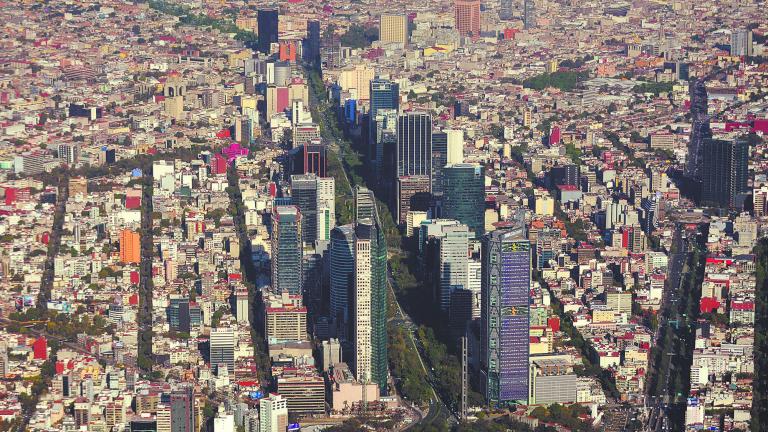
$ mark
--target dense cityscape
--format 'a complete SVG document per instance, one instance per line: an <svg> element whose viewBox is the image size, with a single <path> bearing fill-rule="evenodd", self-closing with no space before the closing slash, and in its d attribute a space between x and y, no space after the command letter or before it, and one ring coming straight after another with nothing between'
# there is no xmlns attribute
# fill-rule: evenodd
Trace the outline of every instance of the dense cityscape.
<svg viewBox="0 0 768 432"><path fill-rule="evenodd" d="M429 432L768 431L768 70L768 21L765 1L589 0L0 0L0 331L0 431L189 432L398 431Z"/></svg>

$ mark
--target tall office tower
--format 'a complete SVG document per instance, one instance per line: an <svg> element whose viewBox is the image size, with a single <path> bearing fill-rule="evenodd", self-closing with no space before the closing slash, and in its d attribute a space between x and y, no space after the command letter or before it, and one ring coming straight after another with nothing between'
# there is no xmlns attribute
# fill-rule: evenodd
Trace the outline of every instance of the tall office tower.
<svg viewBox="0 0 768 432"><path fill-rule="evenodd" d="M410 176L431 176L432 138L432 116L422 112L409 112L400 115L398 122L397 167L397 177Z"/></svg>
<svg viewBox="0 0 768 432"><path fill-rule="evenodd" d="M287 292L291 294L299 295L303 294L302 283L302 263L303 247L301 237L301 220L302 216L297 206L278 206L273 209L272 220L271 256L272 262L272 288L275 293Z"/></svg>
<svg viewBox="0 0 768 432"><path fill-rule="evenodd" d="M500 20L509 20L513 19L514 15L513 6L513 0L500 0L499 12L498 15Z"/></svg>
<svg viewBox="0 0 768 432"><path fill-rule="evenodd" d="M444 182L444 190L442 216L451 219L455 219L468 226L473 233L475 238L481 237L485 232L485 195L484 174L482 166L477 164L460 163L445 166L443 170Z"/></svg>
<svg viewBox="0 0 768 432"><path fill-rule="evenodd" d="M361 186L356 186L353 192L355 211L355 220L366 219L373 219L377 214L377 207L375 195L371 190Z"/></svg>
<svg viewBox="0 0 768 432"><path fill-rule="evenodd" d="M730 54L733 56L753 56L753 35L751 30L747 29L732 30L730 46Z"/></svg>
<svg viewBox="0 0 768 432"><path fill-rule="evenodd" d="M451 129L447 129L444 131L447 135L447 164L456 164L464 162L464 132L461 130Z"/></svg>
<svg viewBox="0 0 768 432"><path fill-rule="evenodd" d="M531 264L530 242L525 238L525 226L521 223L514 228L494 231L483 237L481 254L483 258L482 266L481 321L481 365L486 381L486 399L493 404L502 404L514 401L527 402L528 388L529 342L529 299Z"/></svg>
<svg viewBox="0 0 768 432"><path fill-rule="evenodd" d="M388 175L394 175L394 169L395 163L394 150L397 140L398 109L386 108L378 110L376 115L371 122L369 131L371 139L369 149L375 178L380 186L385 182L380 181L385 178L392 178Z"/></svg>
<svg viewBox="0 0 768 432"><path fill-rule="evenodd" d="M579 186L580 171L579 166L574 164L567 164L565 165L553 167L550 172L550 178L552 186L565 185Z"/></svg>
<svg viewBox="0 0 768 432"><path fill-rule="evenodd" d="M234 295L236 314L236 319L238 323L248 324L250 322L249 305L249 298L247 289L238 289Z"/></svg>
<svg viewBox="0 0 768 432"><path fill-rule="evenodd" d="M307 35L304 41L303 47L303 53L304 61L310 64L314 67L318 67L320 63L320 21L313 20L307 22Z"/></svg>
<svg viewBox="0 0 768 432"><path fill-rule="evenodd" d="M373 122L379 110L384 109L399 109L399 84L393 82L385 79L376 78L370 81L370 88L369 92L370 100L370 117Z"/></svg>
<svg viewBox="0 0 768 432"><path fill-rule="evenodd" d="M729 140L713 139L704 140L702 179L702 189L701 200L703 205L734 209L743 209L744 200L749 190L747 186L748 176L748 161L749 145L746 139Z"/></svg>
<svg viewBox="0 0 768 432"><path fill-rule="evenodd" d="M350 318L350 312L349 308L353 283L355 251L354 253L355 241L354 224L349 224L336 227L331 231L330 250L330 315L336 327L339 338L346 341L348 337Z"/></svg>
<svg viewBox="0 0 768 432"><path fill-rule="evenodd" d="M481 4L481 0L455 0L455 27L461 36L477 37L480 35L481 21L481 15L480 10Z"/></svg>
<svg viewBox="0 0 768 432"><path fill-rule="evenodd" d="M270 394L269 396L260 400L259 413L259 428L260 432L283 432L287 430L288 422L288 413L287 400L280 395L276 394Z"/></svg>
<svg viewBox="0 0 768 432"><path fill-rule="evenodd" d="M156 422L157 432L172 432L171 421L171 406L164 404L158 404L156 407Z"/></svg>
<svg viewBox="0 0 768 432"><path fill-rule="evenodd" d="M370 325L371 329L370 340L370 376L371 382L378 384L382 394L386 393L387 387L388 362L387 351L387 318L386 314L387 304L387 248L386 239L379 217L375 197L372 191L361 187L356 187L354 191L357 225L363 224L363 230L356 229L356 237L362 233L366 235L370 245ZM359 260L356 255L355 262Z"/></svg>
<svg viewBox="0 0 768 432"><path fill-rule="evenodd" d="M408 42L408 17L404 14L382 14L380 17L380 28L379 39L381 43L397 43L405 46Z"/></svg>
<svg viewBox="0 0 768 432"><path fill-rule="evenodd" d="M431 197L430 191L431 185L429 176L419 175L417 176L405 176L397 178L397 182L396 215L396 223L400 225L405 224L407 220L408 213L412 211L427 211L430 205Z"/></svg>
<svg viewBox="0 0 768 432"><path fill-rule="evenodd" d="M450 225L442 225L439 236L434 239L436 244L439 261L438 299L441 310L446 313L450 310L452 293L457 290L467 288L468 277L469 241L471 234L467 226L455 221ZM469 313L471 317L471 306Z"/></svg>
<svg viewBox="0 0 768 432"><path fill-rule="evenodd" d="M686 176L695 182L701 182L702 178L703 153L704 149L704 141L712 137L712 132L710 126L710 118L708 114L708 96L705 83L702 79L697 79L689 83L690 114L692 123L685 172Z"/></svg>
<svg viewBox="0 0 768 432"><path fill-rule="evenodd" d="M7 345L4 341L0 343L0 377L4 378L8 373L9 368L8 361L8 354Z"/></svg>
<svg viewBox="0 0 768 432"><path fill-rule="evenodd" d="M353 339L354 345L354 356L352 367L358 381L365 383L371 382L372 376L372 343L371 339L372 327L371 317L372 309L372 267L372 242L375 242L375 230L372 219L363 219L358 221L355 230L355 263L354 276L355 280L354 293Z"/></svg>
<svg viewBox="0 0 768 432"><path fill-rule="evenodd" d="M335 179L332 177L317 177L317 240L330 240L330 232L334 227L336 223L335 216Z"/></svg>
<svg viewBox="0 0 768 432"><path fill-rule="evenodd" d="M271 52L271 43L277 43L279 39L278 28L279 14L278 10L274 9L272 10L259 10L257 19L258 31L258 43L257 47L260 52L267 54Z"/></svg>
<svg viewBox="0 0 768 432"><path fill-rule="evenodd" d="M221 365L225 365L230 376L234 373L234 359L235 339L233 327L225 327L211 328L209 343L210 351L210 363L211 367L217 374L221 372L219 369Z"/></svg>
<svg viewBox="0 0 768 432"><path fill-rule="evenodd" d="M195 405L194 388L190 385L182 385L171 392L170 400L171 420L171 432L193 432L197 431L195 419Z"/></svg>
<svg viewBox="0 0 768 432"><path fill-rule="evenodd" d="M302 215L301 222L301 233L302 241L306 244L313 244L317 239L317 181L316 176L310 174L306 175L291 175L291 191L292 203L298 207Z"/></svg>
<svg viewBox="0 0 768 432"><path fill-rule="evenodd" d="M523 17L524 29L530 29L536 27L535 6L534 0L524 0L524 6Z"/></svg>
<svg viewBox="0 0 768 432"><path fill-rule="evenodd" d="M371 106L368 112L368 147L367 155L373 162L374 169L378 171L376 178L380 180L384 156L383 141L382 141L385 130L394 128L396 131L396 126L390 125L387 119L392 115L390 111L387 117L378 118L379 110L394 110L396 116L397 111L400 107L400 85L391 81L379 78L375 78L370 82L369 96L371 100L370 104Z"/></svg>
<svg viewBox="0 0 768 432"><path fill-rule="evenodd" d="M71 165L75 164L79 161L80 153L80 145L77 143L67 143L63 144L59 144L58 149L58 158L66 163L66 164Z"/></svg>
<svg viewBox="0 0 768 432"><path fill-rule="evenodd" d="M120 261L124 263L139 263L141 260L140 247L141 249L140 240L140 234L129 229L123 229L120 233L119 245L120 247Z"/></svg>
<svg viewBox="0 0 768 432"><path fill-rule="evenodd" d="M442 169L447 164L448 152L448 133L444 132L434 132L432 135L432 159L431 163L432 171L431 178L432 186L431 184L432 193L437 199L443 195L443 178Z"/></svg>

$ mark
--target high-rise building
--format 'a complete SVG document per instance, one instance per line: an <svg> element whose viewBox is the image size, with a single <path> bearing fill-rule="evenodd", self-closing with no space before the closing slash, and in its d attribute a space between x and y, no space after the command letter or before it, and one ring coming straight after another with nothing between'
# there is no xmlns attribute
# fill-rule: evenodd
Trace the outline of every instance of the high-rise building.
<svg viewBox="0 0 768 432"><path fill-rule="evenodd" d="M183 385L173 390L170 397L171 429L172 432L192 432L197 431L195 419L195 403L194 390L191 385Z"/></svg>
<svg viewBox="0 0 768 432"><path fill-rule="evenodd" d="M550 172L550 178L552 186L566 185L579 186L580 171L579 166L574 164L566 164L559 166L553 167Z"/></svg>
<svg viewBox="0 0 768 432"><path fill-rule="evenodd" d="M485 233L485 193L484 172L482 166L478 164L461 163L448 165L443 168L444 190L442 214L443 218L455 219L468 226L477 239Z"/></svg>
<svg viewBox="0 0 768 432"><path fill-rule="evenodd" d="M738 29L731 32L730 53L733 56L753 56L753 35L751 29Z"/></svg>
<svg viewBox="0 0 768 432"><path fill-rule="evenodd" d="M524 0L523 23L525 29L530 29L536 27L535 6L534 0Z"/></svg>
<svg viewBox="0 0 768 432"><path fill-rule="evenodd" d="M698 183L702 181L702 174L704 151L704 141L712 137L712 132L710 126L710 118L708 114L708 96L705 83L701 78L690 82L689 87L690 111L692 123L685 170L686 176L691 180Z"/></svg>
<svg viewBox="0 0 768 432"><path fill-rule="evenodd" d="M235 292L234 296L235 304L236 315L236 319L238 323L248 324L250 322L249 305L249 297L247 289L240 289Z"/></svg>
<svg viewBox="0 0 768 432"><path fill-rule="evenodd" d="M372 307L372 242L375 243L375 230L371 219L363 219L358 221L355 230L355 265L354 276L355 280L354 293L353 341L354 345L354 357L351 365L358 381L366 383L370 382L372 378L372 343L371 339L372 327L371 317Z"/></svg>
<svg viewBox="0 0 768 432"><path fill-rule="evenodd" d="M257 23L258 27L258 43L257 47L260 52L268 54L271 52L271 43L277 43L279 39L278 28L279 14L278 10L259 10L258 13Z"/></svg>
<svg viewBox="0 0 768 432"><path fill-rule="evenodd" d="M354 271L354 251L355 241L354 224L349 224L336 227L331 231L330 252L330 315L337 327L338 337L346 341L350 320L350 310L349 310Z"/></svg>
<svg viewBox="0 0 768 432"><path fill-rule="evenodd" d="M713 139L704 140L701 201L703 205L734 209L741 209L744 203L744 199L748 191L747 183L748 179L748 163L749 143L744 139L729 140Z"/></svg>
<svg viewBox="0 0 768 432"><path fill-rule="evenodd" d="M426 254L434 256L426 257L426 261L436 266L439 273L435 278L436 286L436 299L442 311L448 313L450 306L451 294L454 290L466 288L468 280L469 239L471 234L467 226L456 220L442 219L434 219L422 223L422 228L427 235Z"/></svg>
<svg viewBox="0 0 768 432"><path fill-rule="evenodd" d="M315 20L307 21L307 35L303 45L303 51L304 61L316 67L318 67L320 63L320 22Z"/></svg>
<svg viewBox="0 0 768 432"><path fill-rule="evenodd" d="M379 109L369 125L370 141L369 152L374 172L373 174L376 180L380 187L383 179L390 178L389 175L394 175L395 157L395 148L397 141L398 109L387 108L385 109Z"/></svg>
<svg viewBox="0 0 768 432"><path fill-rule="evenodd" d="M282 432L286 431L288 424L288 413L287 400L278 394L271 394L267 397L259 400L259 409L260 413L259 420L260 432Z"/></svg>
<svg viewBox="0 0 768 432"><path fill-rule="evenodd" d="M123 229L120 233L120 237L119 241L120 247L120 260L124 263L139 263L141 260L140 248L141 250L140 240L140 236L138 232L135 232L129 229Z"/></svg>
<svg viewBox="0 0 768 432"><path fill-rule="evenodd" d="M277 343L303 341L307 341L307 307L299 305L284 305L280 307L267 307L265 314L265 325L267 341L271 344Z"/></svg>
<svg viewBox="0 0 768 432"><path fill-rule="evenodd" d="M448 135L444 132L434 132L432 136L432 160L431 162L432 172L431 176L432 186L431 185L432 193L435 197L440 197L443 193L443 181L442 168L447 164L448 150Z"/></svg>
<svg viewBox="0 0 768 432"><path fill-rule="evenodd" d="M461 36L477 37L480 35L481 23L481 0L455 0L455 27Z"/></svg>
<svg viewBox="0 0 768 432"><path fill-rule="evenodd" d="M229 326L224 327L211 328L209 343L210 345L210 362L211 368L219 373L219 366L225 365L230 376L234 373L234 359L235 339L234 330Z"/></svg>
<svg viewBox="0 0 768 432"><path fill-rule="evenodd" d="M525 237L525 228L522 223L513 228L495 230L482 238L482 257L481 344L481 365L486 383L485 395L489 403L500 404L516 401L527 402L528 390L529 341L529 312L531 260L531 249L529 241Z"/></svg>
<svg viewBox="0 0 768 432"><path fill-rule="evenodd" d="M429 176L421 175L416 175L412 176L406 176L398 177L397 182L396 216L397 218L396 222L401 225L406 223L408 213L412 211L427 211L430 204L431 195L430 194L431 185Z"/></svg>
<svg viewBox="0 0 768 432"><path fill-rule="evenodd" d="M357 378L368 378L371 383L376 383L382 393L386 393L388 372L387 341L387 249L386 238L380 222L374 194L366 188L356 187L354 191L356 214L355 241L355 251L354 300L354 309L350 311L353 321L353 335L369 352L357 350L354 355L359 355L362 363L354 362ZM363 261L365 256L369 257L371 263L366 265ZM367 270L365 277L359 275ZM365 310L369 304L370 310ZM370 336L367 330L370 326Z"/></svg>
<svg viewBox="0 0 768 432"><path fill-rule="evenodd" d="M373 120L380 109L399 109L399 84L385 79L376 78L370 81L370 88L369 92L370 102L370 118Z"/></svg>
<svg viewBox="0 0 768 432"><path fill-rule="evenodd" d="M69 165L74 165L79 161L80 153L80 145L77 143L64 143L58 145L58 158L64 162Z"/></svg>
<svg viewBox="0 0 768 432"><path fill-rule="evenodd" d="M381 43L396 43L404 45L408 44L408 17L404 14L382 14L380 17L380 22L379 39Z"/></svg>
<svg viewBox="0 0 768 432"><path fill-rule="evenodd" d="M500 20L509 20L513 19L514 15L513 0L500 0L499 5L499 10L498 15Z"/></svg>
<svg viewBox="0 0 768 432"><path fill-rule="evenodd" d="M291 192L292 204L296 205L301 213L301 233L302 241L307 244L313 244L317 239L317 177L311 174L306 175L291 175Z"/></svg>
<svg viewBox="0 0 768 432"><path fill-rule="evenodd" d="M301 231L301 213L296 206L278 206L273 209L272 220L271 258L272 262L272 285L275 293L287 292L291 294L302 294L302 261L303 251Z"/></svg>
<svg viewBox="0 0 768 432"><path fill-rule="evenodd" d="M397 177L410 176L431 176L432 144L432 115L422 112L409 112L400 115L398 122L397 167Z"/></svg>

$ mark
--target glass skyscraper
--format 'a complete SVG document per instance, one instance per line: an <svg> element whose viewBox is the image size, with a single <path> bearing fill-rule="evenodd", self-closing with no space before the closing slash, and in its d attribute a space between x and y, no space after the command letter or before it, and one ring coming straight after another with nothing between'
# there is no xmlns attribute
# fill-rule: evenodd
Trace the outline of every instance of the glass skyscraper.
<svg viewBox="0 0 768 432"><path fill-rule="evenodd" d="M343 340L347 338L347 327L350 322L349 309L349 301L354 272L354 253L355 239L354 224L349 224L336 227L331 231L330 248L330 315L337 329L339 338Z"/></svg>
<svg viewBox="0 0 768 432"><path fill-rule="evenodd" d="M303 294L302 285L302 259L303 251L301 235L301 214L297 206L279 206L274 208L272 216L272 238L271 243L272 257L272 287L275 293L286 292L297 295Z"/></svg>
<svg viewBox="0 0 768 432"><path fill-rule="evenodd" d="M399 116L397 132L398 137L397 150L397 177L421 175L431 177L432 147L432 115L422 112L408 112Z"/></svg>
<svg viewBox="0 0 768 432"><path fill-rule="evenodd" d="M482 240L482 258L481 325L481 365L486 383L486 398L490 404L499 405L517 401L527 403L528 388L529 342L529 312L531 261L531 249L529 241L525 237L525 229L523 224L514 228L502 229L487 234Z"/></svg>
<svg viewBox="0 0 768 432"><path fill-rule="evenodd" d="M263 10L259 10L257 18L258 34L258 43L257 47L260 52L265 53L269 53L271 49L271 43L278 43L278 28L279 12L274 9L270 10L267 9Z"/></svg>
<svg viewBox="0 0 768 432"><path fill-rule="evenodd" d="M445 166L442 171L443 179L443 199L442 218L455 219L468 226L477 239L485 233L485 197L484 174L482 166L478 164L460 163Z"/></svg>
<svg viewBox="0 0 768 432"><path fill-rule="evenodd" d="M744 199L748 190L748 159L749 145L745 139L730 140L712 139L706 139L703 144L703 168L701 172L702 180L701 201L703 205L723 208L738 209L743 208Z"/></svg>

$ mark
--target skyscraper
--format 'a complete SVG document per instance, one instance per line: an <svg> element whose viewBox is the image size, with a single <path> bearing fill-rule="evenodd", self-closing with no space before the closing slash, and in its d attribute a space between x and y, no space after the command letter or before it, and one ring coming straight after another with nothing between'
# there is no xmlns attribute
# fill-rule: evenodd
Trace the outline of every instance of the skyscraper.
<svg viewBox="0 0 768 432"><path fill-rule="evenodd" d="M752 56L753 52L753 38L752 31L748 29L733 30L731 35L730 50L730 54L733 56Z"/></svg>
<svg viewBox="0 0 768 432"><path fill-rule="evenodd" d="M514 228L495 230L482 238L482 258L481 329L481 367L484 373L486 382L486 399L493 404L503 404L515 401L527 402L528 388L529 338L529 300L531 261L531 250L529 241L524 237L525 226L520 224Z"/></svg>
<svg viewBox="0 0 768 432"><path fill-rule="evenodd" d="M315 20L307 22L307 35L304 41L303 48L303 54L305 62L309 63L314 67L319 67L320 61L320 22Z"/></svg>
<svg viewBox="0 0 768 432"><path fill-rule="evenodd" d="M477 37L480 35L481 21L481 16L480 12L481 0L455 0L455 27L461 36Z"/></svg>
<svg viewBox="0 0 768 432"><path fill-rule="evenodd" d="M447 313L450 307L451 295L453 291L467 287L468 280L469 240L471 234L467 226L456 220L444 219L434 219L422 223L420 229L429 234L425 246L425 253L432 256L425 257L425 262L429 263L428 267L435 267L439 274L434 278L436 283L436 299L442 311Z"/></svg>
<svg viewBox="0 0 768 432"><path fill-rule="evenodd" d="M260 52L268 54L271 50L271 43L277 43L279 39L278 30L279 13L277 9L265 10L258 10L257 26L258 24L258 45L257 47Z"/></svg>
<svg viewBox="0 0 768 432"><path fill-rule="evenodd" d="M484 174L482 166L478 164L461 163L448 165L443 168L444 188L442 214L443 218L455 219L468 226L477 239L485 233L485 195Z"/></svg>
<svg viewBox="0 0 768 432"><path fill-rule="evenodd" d="M398 137L397 152L397 177L410 176L427 176L431 178L432 142L432 115L422 112L409 112L400 115L397 130Z"/></svg>
<svg viewBox="0 0 768 432"><path fill-rule="evenodd" d="M710 126L710 118L708 114L708 96L705 83L702 79L696 79L689 83L690 114L692 123L685 172L687 177L697 183L701 182L702 172L704 145L704 141L712 137L712 132Z"/></svg>
<svg viewBox="0 0 768 432"><path fill-rule="evenodd" d="M535 9L535 5L534 0L524 0L524 6L523 17L524 29L530 29L536 27Z"/></svg>
<svg viewBox="0 0 768 432"><path fill-rule="evenodd" d="M513 0L500 0L499 12L498 15L500 20L509 20L513 19L514 15L513 10Z"/></svg>
<svg viewBox="0 0 768 432"><path fill-rule="evenodd" d="M298 206L302 216L302 242L312 244L317 240L329 240L330 231L335 224L335 180L331 177L319 177L314 174L291 175L292 199L294 205Z"/></svg>
<svg viewBox="0 0 768 432"><path fill-rule="evenodd" d="M260 399L259 404L259 428L260 432L282 432L286 431L288 424L288 413L287 400L280 395L271 393L268 397Z"/></svg>
<svg viewBox="0 0 768 432"><path fill-rule="evenodd" d="M371 317L372 311L372 243L375 243L375 230L372 219L360 219L355 228L355 262L354 277L355 283L354 292L353 341L355 346L352 367L357 379L361 382L368 383L372 378L372 321Z"/></svg>
<svg viewBox="0 0 768 432"><path fill-rule="evenodd" d="M120 233L119 246L120 244L120 261L124 263L139 263L141 260L140 247L140 236L138 232L135 232L129 229L123 229Z"/></svg>
<svg viewBox="0 0 768 432"><path fill-rule="evenodd" d="M379 41L383 43L396 43L404 45L408 44L408 17L404 14L382 14L380 17Z"/></svg>
<svg viewBox="0 0 768 432"><path fill-rule="evenodd" d="M272 288L277 293L286 292L299 295L303 293L302 286L302 260L303 250L301 236L301 214L297 206L278 206L273 209L272 220L271 256L272 262Z"/></svg>
<svg viewBox="0 0 768 432"><path fill-rule="evenodd" d="M229 325L225 327L211 328L209 343L210 353L210 363L211 367L217 374L220 373L219 367L224 364L230 376L234 373L234 350L235 346L234 331Z"/></svg>
<svg viewBox="0 0 768 432"><path fill-rule="evenodd" d="M729 140L713 139L706 139L703 145L704 149L703 154L702 185L701 201L703 205L734 209L742 209L745 196L748 191L748 159L749 145L746 139Z"/></svg>
<svg viewBox="0 0 768 432"><path fill-rule="evenodd" d="M397 182L396 215L395 215L397 224L404 224L407 219L408 212L413 211L427 211L430 205L431 196L430 191L431 185L429 176L418 175L416 176L406 176L398 177Z"/></svg>
<svg viewBox="0 0 768 432"><path fill-rule="evenodd" d="M193 432L197 430L195 422L195 407L194 388L190 385L182 385L172 391L170 398L171 424L171 432Z"/></svg>
<svg viewBox="0 0 768 432"><path fill-rule="evenodd" d="M432 193L435 197L441 197L443 193L443 178L442 169L447 164L448 152L448 136L446 132L434 132L432 136L432 160L431 162L432 172L431 176L432 186L431 185Z"/></svg>
<svg viewBox="0 0 768 432"><path fill-rule="evenodd" d="M374 120L379 109L399 109L399 84L384 79L376 78L370 81L370 118Z"/></svg>
<svg viewBox="0 0 768 432"><path fill-rule="evenodd" d="M349 308L354 275L355 239L354 224L349 224L336 227L331 231L330 252L330 315L336 325L339 339L347 340L348 326L350 322L350 313Z"/></svg>
<svg viewBox="0 0 768 432"><path fill-rule="evenodd" d="M356 323L354 329L355 335L360 337L364 347L370 344L370 352L361 352L363 370L356 366L356 370L362 370L363 374L358 373L357 377L363 377L369 372L370 382L378 384L381 392L385 393L387 389L388 363L387 350L387 249L386 238L379 219L375 196L370 190L357 186L354 191L356 212L355 241L355 294L361 301L355 300L354 320L360 319L360 334ZM368 342L366 330L370 325L370 342ZM369 300L370 316L368 318L366 308ZM370 259L370 264L363 263L367 255Z"/></svg>

